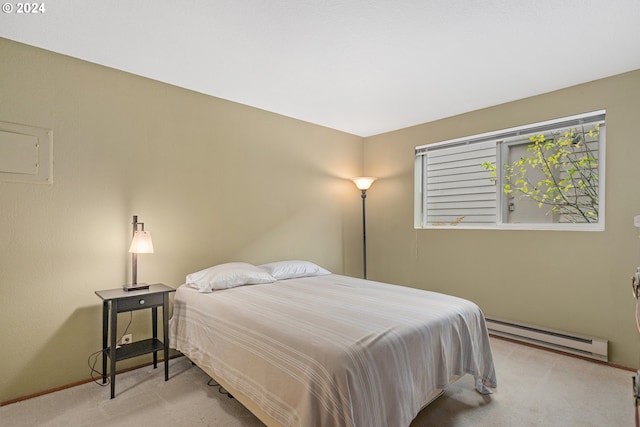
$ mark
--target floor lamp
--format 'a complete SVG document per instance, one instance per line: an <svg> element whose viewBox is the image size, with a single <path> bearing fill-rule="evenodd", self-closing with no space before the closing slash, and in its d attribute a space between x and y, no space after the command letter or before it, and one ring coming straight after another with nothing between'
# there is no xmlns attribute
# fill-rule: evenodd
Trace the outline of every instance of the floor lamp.
<svg viewBox="0 0 640 427"><path fill-rule="evenodd" d="M366 219L365 206L366 192L371 186L376 179L375 177L357 177L352 180L360 191L361 189L362 207L362 215L363 237L363 278L367 280L367 266L366 243Z"/></svg>

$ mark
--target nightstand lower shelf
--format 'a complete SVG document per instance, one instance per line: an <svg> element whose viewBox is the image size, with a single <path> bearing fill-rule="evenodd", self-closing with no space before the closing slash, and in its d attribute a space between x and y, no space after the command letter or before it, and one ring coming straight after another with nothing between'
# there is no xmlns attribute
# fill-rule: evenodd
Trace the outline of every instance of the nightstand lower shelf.
<svg viewBox="0 0 640 427"><path fill-rule="evenodd" d="M151 338L141 341L135 342L116 348L115 355L115 360L118 361L151 353L164 350L164 343L158 339ZM112 358L110 349L107 349L107 357Z"/></svg>

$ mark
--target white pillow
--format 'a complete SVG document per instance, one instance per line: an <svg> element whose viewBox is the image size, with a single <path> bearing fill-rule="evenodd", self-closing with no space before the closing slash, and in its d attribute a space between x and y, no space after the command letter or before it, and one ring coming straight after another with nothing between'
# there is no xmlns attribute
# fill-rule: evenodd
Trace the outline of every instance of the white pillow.
<svg viewBox="0 0 640 427"><path fill-rule="evenodd" d="M302 260L287 260L260 265L259 267L263 269L276 279L281 280L293 278L316 276L332 274L331 272L311 262Z"/></svg>
<svg viewBox="0 0 640 427"><path fill-rule="evenodd" d="M226 289L242 285L270 283L277 281L268 272L251 264L240 262L233 262L218 265L190 274L186 276L186 284L189 286L199 290L199 292L211 292L214 290Z"/></svg>

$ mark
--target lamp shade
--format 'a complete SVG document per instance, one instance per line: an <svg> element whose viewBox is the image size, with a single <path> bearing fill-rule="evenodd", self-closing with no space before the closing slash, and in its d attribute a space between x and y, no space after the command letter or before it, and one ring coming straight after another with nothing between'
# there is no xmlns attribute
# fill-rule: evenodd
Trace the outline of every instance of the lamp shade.
<svg viewBox="0 0 640 427"><path fill-rule="evenodd" d="M353 179L353 181L359 190L368 190L376 179L375 177L357 177Z"/></svg>
<svg viewBox="0 0 640 427"><path fill-rule="evenodd" d="M150 232L142 230L136 230L129 250L130 253L154 253L153 243L152 241Z"/></svg>

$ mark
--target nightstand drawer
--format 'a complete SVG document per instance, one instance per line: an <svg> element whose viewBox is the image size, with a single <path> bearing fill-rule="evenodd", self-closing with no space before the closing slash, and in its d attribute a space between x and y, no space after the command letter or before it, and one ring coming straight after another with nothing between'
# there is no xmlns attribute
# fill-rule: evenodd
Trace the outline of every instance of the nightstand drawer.
<svg viewBox="0 0 640 427"><path fill-rule="evenodd" d="M123 312L147 308L162 305L164 297L164 293L158 293L154 294L146 294L138 295L130 297L118 299L117 304L117 312Z"/></svg>

